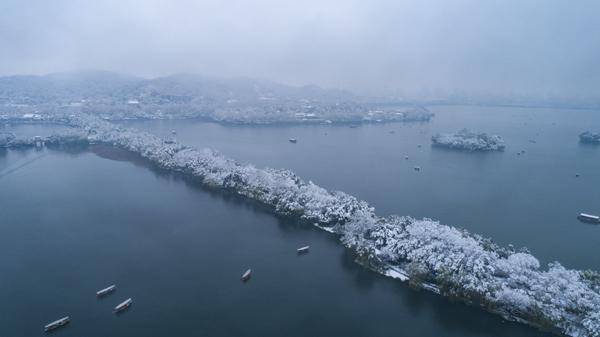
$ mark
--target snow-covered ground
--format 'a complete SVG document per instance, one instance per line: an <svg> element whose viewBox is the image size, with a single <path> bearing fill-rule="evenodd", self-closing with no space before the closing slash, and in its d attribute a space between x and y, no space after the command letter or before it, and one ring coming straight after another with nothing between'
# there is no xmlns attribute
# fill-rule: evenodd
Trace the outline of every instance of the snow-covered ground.
<svg viewBox="0 0 600 337"><path fill-rule="evenodd" d="M471 151L503 151L505 147L503 139L497 135L489 135L485 133L477 133L470 131L467 129L463 129L458 132L451 134L437 134L432 137L432 141L435 146Z"/></svg>
<svg viewBox="0 0 600 337"><path fill-rule="evenodd" d="M600 273L567 269L556 261L543 268L535 257L526 251L498 246L490 240L457 228L429 219L417 219L401 216L379 216L369 204L343 192L327 190L311 182L306 182L289 170L263 169L239 163L209 149L200 150L174 142L168 142L151 134L115 125L92 116L82 115L57 115L53 121L73 126L75 131L44 138L49 144L93 141L119 147L140 155L159 167L194 177L208 187L238 194L268 205L278 214L295 217L308 225L312 224L339 235L343 244L352 249L375 270L385 275L403 280L432 291L476 304L508 318L572 336L600 336ZM8 143L8 147L18 144L33 144L17 137Z"/></svg>

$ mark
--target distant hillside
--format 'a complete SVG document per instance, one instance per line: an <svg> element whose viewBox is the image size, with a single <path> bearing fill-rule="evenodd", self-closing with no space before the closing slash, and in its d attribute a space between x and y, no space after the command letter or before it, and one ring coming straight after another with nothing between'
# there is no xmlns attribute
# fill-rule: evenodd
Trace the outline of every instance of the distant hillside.
<svg viewBox="0 0 600 337"><path fill-rule="evenodd" d="M293 87L272 82L255 80L247 78L233 78L229 79L211 78L197 75L179 74L151 79L146 79L103 71L81 71L66 73L55 73L43 76L16 76L0 77L0 102L27 103L42 103L53 102L57 100L76 101L83 99L97 99L117 97L133 99L157 97L161 96L178 98L182 100L193 100L198 98L224 101L234 99L248 101L252 101L268 99L303 99L324 101L333 100L358 100L356 96L349 92L338 90L328 90L315 86Z"/></svg>
<svg viewBox="0 0 600 337"><path fill-rule="evenodd" d="M44 76L16 76L0 77L0 115L36 114L42 116L56 112L77 111L96 114L108 119L155 118L206 118L218 121L237 123L388 121L427 120L431 117L425 109L396 105L373 98L358 96L346 91L309 86L296 87L272 82L245 78L222 79L186 74L181 74L151 79L147 79L103 71L82 71L67 73L57 73Z"/></svg>

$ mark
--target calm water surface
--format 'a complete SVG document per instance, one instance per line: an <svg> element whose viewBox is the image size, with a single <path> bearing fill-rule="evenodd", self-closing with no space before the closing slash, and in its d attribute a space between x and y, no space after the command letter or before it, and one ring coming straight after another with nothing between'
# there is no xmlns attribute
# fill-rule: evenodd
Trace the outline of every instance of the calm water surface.
<svg viewBox="0 0 600 337"><path fill-rule="evenodd" d="M578 143L578 134L587 130L600 130L600 111L478 107L460 106L430 108L436 115L430 123L370 125L357 128L321 126L271 127L232 127L215 124L172 121L134 122L129 125L165 136L176 129L178 140L186 144L217 149L230 157L262 167L288 168L303 177L329 189L342 190L369 202L380 215L395 214L428 217L487 236L504 245L526 246L544 262L558 260L570 267L600 269L600 262L595 253L600 245L600 227L582 225L575 217L581 212L600 213L600 147ZM477 131L499 134L506 140L506 151L498 153L468 153L431 147L431 136L438 132L453 132L465 127ZM291 137L299 139L295 145L286 140ZM414 166L421 166L421 172L414 172ZM516 154L525 149L525 155Z"/></svg>
<svg viewBox="0 0 600 337"><path fill-rule="evenodd" d="M42 336L43 325L68 313L74 322L52 335L63 336L543 336L539 332L461 304L457 304L362 269L333 236L313 228L303 228L288 220L278 219L259 206L235 198L207 192L197 186L149 168L124 154L99 148L89 151L0 151L0 336ZM320 126L300 127L233 127L201 122L161 121L127 123L165 136L174 128L180 142L217 149L236 159L264 166L287 168L327 188L343 190L371 203L380 214L401 214L431 217L493 238L500 243L527 247L544 262L558 260L570 267L600 269L600 261L595 255L600 239L600 227L582 224L574 219L579 211L600 212L600 158L600 148L580 145L576 138L580 131L600 128L598 112L503 108L439 107L431 123L374 125L356 128ZM500 134L508 141L505 153L475 154L430 148L431 133L457 130L463 127ZM117 317L111 308L129 296L134 298L133 308ZM99 301L94 291L116 282L117 292ZM26 126L11 129L26 134L44 134L48 127ZM238 281L242 271L252 267L254 276L247 285ZM310 243L311 254L298 257L295 248ZM288 143L289 136L299 139L297 144ZM413 171L415 164L423 167L421 172Z"/></svg>

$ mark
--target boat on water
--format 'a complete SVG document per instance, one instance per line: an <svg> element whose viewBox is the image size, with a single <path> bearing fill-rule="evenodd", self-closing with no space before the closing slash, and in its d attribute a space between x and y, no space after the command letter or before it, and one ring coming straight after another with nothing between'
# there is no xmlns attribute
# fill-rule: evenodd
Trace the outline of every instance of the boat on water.
<svg viewBox="0 0 600 337"><path fill-rule="evenodd" d="M46 331L47 332L61 327L64 326L70 322L70 320L69 316L67 316L52 322L44 326L44 331Z"/></svg>
<svg viewBox="0 0 600 337"><path fill-rule="evenodd" d="M297 251L298 254L307 254L309 251L310 246L303 246L305 247L298 248Z"/></svg>
<svg viewBox="0 0 600 337"><path fill-rule="evenodd" d="M416 171L420 171L421 169L421 167L419 166L415 166L414 169Z"/></svg>
<svg viewBox="0 0 600 337"><path fill-rule="evenodd" d="M119 304L114 308L114 312L116 313L121 312L125 310L130 307L132 303L132 299L130 298L128 298L128 299Z"/></svg>
<svg viewBox="0 0 600 337"><path fill-rule="evenodd" d="M289 142L293 143L297 143L297 140L295 138L291 138L290 137Z"/></svg>
<svg viewBox="0 0 600 337"><path fill-rule="evenodd" d="M108 287L100 290L96 292L97 297L102 297L107 295L111 293L116 289L116 285L112 285Z"/></svg>
<svg viewBox="0 0 600 337"><path fill-rule="evenodd" d="M600 223L600 216L593 215L584 213L580 213L578 217L579 220L584 222L595 223Z"/></svg>
<svg viewBox="0 0 600 337"><path fill-rule="evenodd" d="M245 282L249 280L251 276L251 269L249 269L242 275L241 279L244 283Z"/></svg>

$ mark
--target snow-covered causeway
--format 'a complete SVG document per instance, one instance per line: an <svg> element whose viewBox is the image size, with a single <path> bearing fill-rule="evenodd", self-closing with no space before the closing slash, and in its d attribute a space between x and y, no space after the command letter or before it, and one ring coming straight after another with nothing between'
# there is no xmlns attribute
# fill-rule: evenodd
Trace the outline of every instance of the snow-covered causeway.
<svg viewBox="0 0 600 337"><path fill-rule="evenodd" d="M56 120L77 128L74 132L57 135L47 139L48 144L83 142L98 142L122 148L140 155L159 167L194 177L208 187L235 193L268 205L278 214L294 217L307 224L313 224L340 235L343 244L355 250L363 264L385 275L411 281L414 285L477 305L508 318L572 336L600 336L600 273L568 269L556 262L542 267L536 258L526 251L498 246L490 240L457 228L445 225L433 220L398 216L380 217L369 204L343 192L328 191L311 182L306 182L289 170L262 169L238 163L212 150L200 150L177 143L165 143L163 139L150 134L114 125L92 117L64 116ZM6 146L28 146L34 144L32 140L16 138L8 142Z"/></svg>

